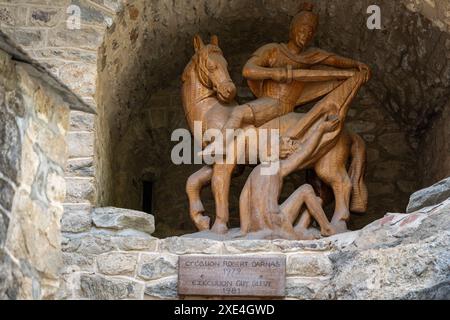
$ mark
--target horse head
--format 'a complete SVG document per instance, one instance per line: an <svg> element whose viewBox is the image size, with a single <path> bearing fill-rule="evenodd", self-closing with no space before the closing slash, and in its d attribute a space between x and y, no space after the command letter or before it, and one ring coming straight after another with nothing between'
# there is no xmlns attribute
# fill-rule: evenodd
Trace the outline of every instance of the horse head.
<svg viewBox="0 0 450 320"><path fill-rule="evenodd" d="M227 68L228 64L223 55L222 51L219 47L218 36L212 36L210 44L205 44L199 35L194 36L194 43L195 53L194 60L196 71L202 85L215 92L220 102L227 103L233 101L236 95L236 88L230 76Z"/></svg>

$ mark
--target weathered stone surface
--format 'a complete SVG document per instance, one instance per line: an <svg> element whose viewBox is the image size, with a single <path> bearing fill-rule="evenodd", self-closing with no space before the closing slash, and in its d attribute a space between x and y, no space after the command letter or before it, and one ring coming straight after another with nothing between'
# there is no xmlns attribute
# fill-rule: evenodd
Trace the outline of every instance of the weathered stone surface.
<svg viewBox="0 0 450 320"><path fill-rule="evenodd" d="M84 203L93 201L95 194L95 188L93 179L79 178L66 178L66 187L67 191L66 194L65 201L71 203L80 203L80 202Z"/></svg>
<svg viewBox="0 0 450 320"><path fill-rule="evenodd" d="M324 300L322 299L332 300L336 299L335 293L326 280L297 278L292 277L286 279L286 298L293 298L303 300L319 299Z"/></svg>
<svg viewBox="0 0 450 320"><path fill-rule="evenodd" d="M158 280L147 282L145 288L145 295L152 297L169 299L177 297L177 276L172 276L174 277L169 277Z"/></svg>
<svg viewBox="0 0 450 320"><path fill-rule="evenodd" d="M94 162L93 158L83 158L81 159L72 159L68 160L66 168L66 173L68 176L79 177L93 177L94 175Z"/></svg>
<svg viewBox="0 0 450 320"><path fill-rule="evenodd" d="M206 239L198 239L179 237L171 237L161 240L160 245L162 250L165 250L171 253L180 254L192 254L196 253L213 254L221 254L223 251L223 243L219 241L215 241Z"/></svg>
<svg viewBox="0 0 450 320"><path fill-rule="evenodd" d="M145 280L153 280L168 276L175 275L177 270L178 256L170 254L165 254L155 253L153 254L143 254L140 259L138 271L138 276Z"/></svg>
<svg viewBox="0 0 450 320"><path fill-rule="evenodd" d="M131 230L127 230L116 232L105 230L90 230L92 231L87 233L73 234L65 233L63 239L63 251L68 252L76 252L84 254L99 254L116 250L131 251L142 250L155 251L159 240L147 234L139 231Z"/></svg>
<svg viewBox="0 0 450 320"><path fill-rule="evenodd" d="M6 238L6 236L9 224L9 218L1 209L0 212L0 248L2 248L5 242Z"/></svg>
<svg viewBox="0 0 450 320"><path fill-rule="evenodd" d="M89 157L93 155L93 149L94 137L92 133L86 132L71 132L67 134L68 152L70 157Z"/></svg>
<svg viewBox="0 0 450 320"><path fill-rule="evenodd" d="M134 276L135 270L136 268L138 255L133 253L111 252L112 253L107 253L97 256L97 267L99 272L106 275L127 275Z"/></svg>
<svg viewBox="0 0 450 320"><path fill-rule="evenodd" d="M30 13L30 23L31 25L51 27L55 26L58 22L62 20L63 16L63 10L60 8L33 8Z"/></svg>
<svg viewBox="0 0 450 320"><path fill-rule="evenodd" d="M86 298L94 300L106 300L129 299L143 299L144 284L129 279L106 277L95 274L84 274L80 276L81 298Z"/></svg>
<svg viewBox="0 0 450 320"><path fill-rule="evenodd" d="M70 114L70 130L73 131L93 131L94 127L94 119L95 119L94 115L83 112L77 111L71 111Z"/></svg>
<svg viewBox="0 0 450 320"><path fill-rule="evenodd" d="M105 208L96 208L93 213L93 222L96 227L103 228L114 229L116 230L133 229L151 234L155 231L154 221L154 217L151 215L143 212L132 210L109 207Z"/></svg>
<svg viewBox="0 0 450 320"><path fill-rule="evenodd" d="M20 136L20 132L13 115L10 114L6 109L4 105L0 105L0 166L2 173L12 181L16 180L19 169L21 149Z"/></svg>
<svg viewBox="0 0 450 320"><path fill-rule="evenodd" d="M130 251L141 250L148 251L153 252L151 251L156 251L158 244L158 239L149 235L146 233L133 230L124 230L116 233L112 240L114 244L119 250Z"/></svg>
<svg viewBox="0 0 450 320"><path fill-rule="evenodd" d="M1 189L0 196L0 204L3 208L7 210L11 210L13 198L15 194L15 191L13 186L7 181L1 178L0 179L0 191Z"/></svg>
<svg viewBox="0 0 450 320"><path fill-rule="evenodd" d="M65 47L69 44L72 44L72 47L80 48L85 49L92 50L96 50L101 43L102 38L102 34L96 27L85 26L81 29L67 30L66 24L61 24L54 28L50 28L48 36L48 46L57 47Z"/></svg>
<svg viewBox="0 0 450 320"><path fill-rule="evenodd" d="M66 267L73 267L77 269L78 270L89 272L94 272L95 270L95 257L97 256L90 254L82 254L74 252L63 252L62 255L63 261L63 265Z"/></svg>
<svg viewBox="0 0 450 320"><path fill-rule="evenodd" d="M24 47L42 47L44 44L44 34L43 30L34 29L8 28L2 28L2 32L3 31L12 38L19 44Z"/></svg>
<svg viewBox="0 0 450 320"><path fill-rule="evenodd" d="M407 213L413 212L425 207L435 205L449 198L450 198L450 177L449 177L427 188L418 191L412 194L407 208Z"/></svg>
<svg viewBox="0 0 450 320"><path fill-rule="evenodd" d="M61 232L70 232L75 233L87 231L91 228L91 224L92 220L89 212L83 211L73 211L69 212L65 212L62 218L61 223Z"/></svg>
<svg viewBox="0 0 450 320"><path fill-rule="evenodd" d="M325 276L329 276L333 271L333 267L331 262L327 256L322 254L312 254L294 254L288 255L286 269L287 275L293 275L305 277Z"/></svg>
<svg viewBox="0 0 450 320"><path fill-rule="evenodd" d="M19 273L18 268L13 262L9 256L0 248L0 300L14 300L18 298L20 285L18 277Z"/></svg>
<svg viewBox="0 0 450 320"><path fill-rule="evenodd" d="M77 252L83 254L99 254L115 250L116 246L112 242L111 235L97 234L88 233L84 234L67 234L67 233L63 235L62 246L63 252Z"/></svg>
<svg viewBox="0 0 450 320"><path fill-rule="evenodd" d="M272 243L267 241L261 240L239 240L235 241L227 241L224 243L225 251L229 253L258 252L275 252L280 251L279 247Z"/></svg>

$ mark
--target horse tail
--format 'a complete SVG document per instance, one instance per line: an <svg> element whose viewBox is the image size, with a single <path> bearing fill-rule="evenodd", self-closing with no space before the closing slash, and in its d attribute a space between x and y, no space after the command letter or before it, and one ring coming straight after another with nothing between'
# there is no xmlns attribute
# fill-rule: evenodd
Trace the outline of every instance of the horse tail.
<svg viewBox="0 0 450 320"><path fill-rule="evenodd" d="M352 160L349 169L349 175L351 180L352 186L352 193L350 207L350 211L358 213L363 213L367 211L368 199L368 193L366 185L364 181L366 162L366 149L364 140L356 133L349 133L352 142L351 149L351 156Z"/></svg>

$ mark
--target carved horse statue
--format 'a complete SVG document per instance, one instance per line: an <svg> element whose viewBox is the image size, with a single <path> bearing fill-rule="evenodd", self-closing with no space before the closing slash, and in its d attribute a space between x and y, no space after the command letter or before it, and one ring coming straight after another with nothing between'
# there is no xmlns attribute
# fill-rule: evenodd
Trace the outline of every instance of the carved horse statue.
<svg viewBox="0 0 450 320"><path fill-rule="evenodd" d="M227 69L227 63L220 48L217 36L212 36L210 44L205 44L197 34L194 39L195 54L186 67L182 76L182 99L188 125L191 131L194 132L194 121L200 121L202 125L202 134L208 129L212 128L221 130L228 119L233 109L237 104L234 99L236 95L236 88ZM338 216L339 220L333 219L332 223L338 223L341 216L349 215L350 209L354 212L365 212L367 204L367 191L363 180L365 165L365 148L363 140L356 134L348 131L342 126L336 132L325 135L321 144L316 153L311 155L310 160L302 167L297 170L313 168L321 181L332 188L335 199L335 210L334 217ZM206 230L210 228L210 220L208 216L203 215L204 209L200 196L202 188L211 183L216 207L216 219L211 231L218 233L227 233L227 224L229 216L229 209L228 205L230 184L237 163L216 163L212 165L206 165L189 177L186 186L186 190L189 200L190 216L196 227L200 230ZM331 83L329 82L317 90L306 90L306 94L301 102L305 103L314 100L333 89L343 87L349 93L342 97L342 92L338 92L335 100L341 102L338 106L338 115L343 124L352 97L356 94L356 90L350 92L348 88L363 78L356 72L356 76L349 80ZM299 118L306 115L299 113L291 113L270 121L259 128L279 128L281 136L297 123ZM349 173L346 167L348 161L351 156L351 161ZM195 141L201 145L202 141Z"/></svg>

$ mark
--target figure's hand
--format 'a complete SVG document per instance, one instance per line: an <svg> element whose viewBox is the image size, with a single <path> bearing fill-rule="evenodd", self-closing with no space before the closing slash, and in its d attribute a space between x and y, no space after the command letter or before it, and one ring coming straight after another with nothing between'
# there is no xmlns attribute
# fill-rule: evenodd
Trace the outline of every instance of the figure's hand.
<svg viewBox="0 0 450 320"><path fill-rule="evenodd" d="M323 122L322 123L319 128L324 132L331 132L335 131L338 127L340 123L340 120L338 116L336 115L330 115L332 116L328 116L326 120Z"/></svg>
<svg viewBox="0 0 450 320"><path fill-rule="evenodd" d="M358 70L365 73L365 77L364 81L367 82L370 80L371 76L371 71L370 67L366 64L359 62L358 61L357 66Z"/></svg>
<svg viewBox="0 0 450 320"><path fill-rule="evenodd" d="M284 159L291 155L291 154L295 152L298 147L298 141L293 139L289 137L282 136L281 138L280 136L280 159Z"/></svg>
<svg viewBox="0 0 450 320"><path fill-rule="evenodd" d="M281 68L277 68L273 70L272 75L272 80L276 81L277 82L283 83L287 81L287 69Z"/></svg>

